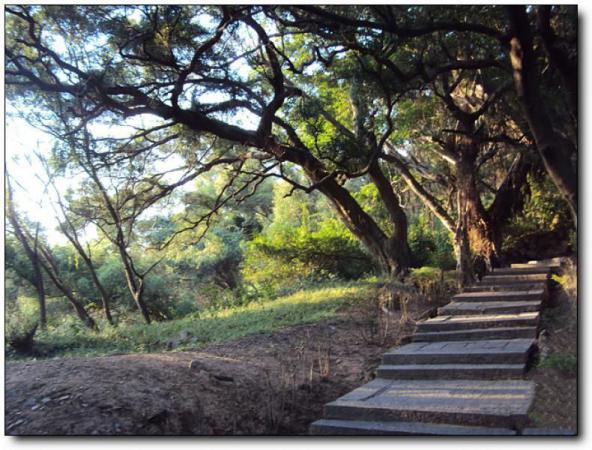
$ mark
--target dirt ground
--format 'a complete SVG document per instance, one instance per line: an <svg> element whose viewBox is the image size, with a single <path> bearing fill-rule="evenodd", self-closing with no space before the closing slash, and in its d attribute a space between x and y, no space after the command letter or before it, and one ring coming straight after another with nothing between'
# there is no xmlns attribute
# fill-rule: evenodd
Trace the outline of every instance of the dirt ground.
<svg viewBox="0 0 592 450"><path fill-rule="evenodd" d="M6 435L200 435L283 435L306 434L309 423L321 417L323 405L371 379L384 351L400 342L401 337L413 331L413 321L447 300L432 303L425 300L409 307L407 318L402 320L400 311L381 312L378 320L368 321L366 317L377 317L374 305L364 305L342 310L333 320L293 327L268 335L256 335L225 343L211 345L194 352L171 352L152 354L135 354L88 358L57 359L6 363L5 408Z"/></svg>
<svg viewBox="0 0 592 450"><path fill-rule="evenodd" d="M578 419L577 414L578 390L577 371L554 367L535 367L528 372L528 377L536 382L536 392L530 416L534 426L539 427L568 430L572 432L577 432ZM576 358L578 338L577 296L575 292L569 293L562 289L555 289L547 306L543 311L541 318L541 333L539 337L539 350L538 361L552 355L564 358L569 357Z"/></svg>
<svg viewBox="0 0 592 450"><path fill-rule="evenodd" d="M151 354L135 354L89 358L57 359L6 363L5 406L6 435L291 435L306 434L310 423L322 416L322 406L370 380L385 350L400 343L402 338L413 331L415 321L428 315L436 307L449 301L443 298L437 301L423 300L409 306L408 316L402 320L400 310L377 314L374 304L345 308L332 320L288 328L272 334L249 336L232 342L210 345L194 352L171 352ZM537 383L536 397L531 414L532 426L577 430L577 374L556 368L534 366L527 375ZM541 354L575 355L577 338L577 308L575 297L558 290L542 316ZM379 317L370 322L367 317Z"/></svg>

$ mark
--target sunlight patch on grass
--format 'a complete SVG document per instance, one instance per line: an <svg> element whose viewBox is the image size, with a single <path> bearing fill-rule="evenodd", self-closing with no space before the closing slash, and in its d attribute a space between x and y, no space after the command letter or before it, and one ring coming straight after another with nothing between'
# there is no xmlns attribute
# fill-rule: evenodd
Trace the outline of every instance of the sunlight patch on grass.
<svg viewBox="0 0 592 450"><path fill-rule="evenodd" d="M207 311L183 319L154 323L150 325L143 324L123 325L113 327L103 322L100 332L94 333L78 327L69 327L65 326L39 334L36 339L39 357L94 356L121 353L148 352L172 350L177 351L196 349L210 342L222 342L257 333L269 333L286 327L328 319L333 316L339 308L352 303L365 300L375 293L376 284L359 282L352 283L334 283L304 290L279 298L226 309Z"/></svg>

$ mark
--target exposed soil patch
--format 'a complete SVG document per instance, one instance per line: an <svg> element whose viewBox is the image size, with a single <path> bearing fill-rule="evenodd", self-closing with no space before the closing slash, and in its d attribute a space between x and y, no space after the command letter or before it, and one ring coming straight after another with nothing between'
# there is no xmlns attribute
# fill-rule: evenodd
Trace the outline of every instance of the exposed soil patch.
<svg viewBox="0 0 592 450"><path fill-rule="evenodd" d="M448 301L431 302L424 299L410 305L405 318L401 319L401 310L378 314L374 304L345 308L332 320L285 329L271 335L256 335L225 343L210 345L195 352L175 352L17 362L6 362L6 434L11 435L125 435L180 434L202 435L259 434L305 434L310 423L321 416L323 405L371 379L383 353L412 331L414 322L432 308Z"/></svg>
<svg viewBox="0 0 592 450"><path fill-rule="evenodd" d="M559 428L577 432L577 371L573 364L577 357L577 300L575 292L568 293L562 289L556 289L551 298L551 303L543 311L541 321L541 335L539 339L539 359L542 363L535 367L528 373L528 377L536 382L536 394L530 416L534 426L554 429Z"/></svg>

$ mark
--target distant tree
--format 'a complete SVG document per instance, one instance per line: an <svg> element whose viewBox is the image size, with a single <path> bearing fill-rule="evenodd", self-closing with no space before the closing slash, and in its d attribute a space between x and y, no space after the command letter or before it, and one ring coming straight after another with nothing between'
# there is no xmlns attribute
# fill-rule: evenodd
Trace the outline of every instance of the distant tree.
<svg viewBox="0 0 592 450"><path fill-rule="evenodd" d="M7 203L7 216L15 234L25 250L30 259L36 273L35 278L37 281L37 289L40 301L40 313L46 322L45 301L45 295L43 289L43 285L38 282L42 279L40 272L40 268L42 268L59 291L65 296L80 319L88 328L97 329L96 324L74 292L65 280L61 273L56 259L52 251L43 243L38 238L38 227L34 236L19 217L15 208L12 196L12 190L9 176L6 172L5 176L7 183L8 200Z"/></svg>

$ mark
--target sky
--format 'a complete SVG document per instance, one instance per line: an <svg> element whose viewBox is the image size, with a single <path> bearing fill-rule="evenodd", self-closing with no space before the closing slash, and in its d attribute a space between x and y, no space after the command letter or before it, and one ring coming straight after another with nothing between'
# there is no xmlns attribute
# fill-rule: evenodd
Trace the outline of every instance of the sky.
<svg viewBox="0 0 592 450"><path fill-rule="evenodd" d="M18 112L10 102L5 101L5 163L13 181L13 194L19 211L32 220L42 223L48 241L52 244L63 244L69 241L57 230L58 224L52 204L55 204L54 195L45 185L46 179L43 168L33 155L34 150L43 154L49 154L55 141L52 136L32 126L24 119L18 117ZM131 130L125 126L119 127L91 124L89 128L95 135L115 137L129 136ZM259 120L247 110L232 117L231 122L246 128L256 129ZM148 126L163 122L150 116L144 115L126 121L130 124ZM202 103L217 102L226 100L220 93L205 93L199 97ZM69 188L75 188L80 179L62 179L56 182L60 191L64 192ZM65 53L68 49L63 39L53 36L51 47L59 53ZM246 76L249 69L243 60L237 60L232 67L242 76ZM180 159L169 158L162 169L170 169L180 165ZM242 45L251 46L256 41L247 33L242 41ZM85 238L90 239L97 235L94 230L89 229ZM136 19L132 13L130 17L132 21ZM190 189L190 185L183 188ZM203 21L204 17L199 17Z"/></svg>
<svg viewBox="0 0 592 450"><path fill-rule="evenodd" d="M49 202L50 194L45 188L43 180L43 169L39 162L33 157L31 151L35 149L48 154L53 144L52 137L28 124L24 119L15 118L7 120L5 130L5 161L6 167L13 180L13 193L16 205L32 220L41 222L46 229L48 240L53 243L62 243L67 241L59 232L55 231L57 224L53 210Z"/></svg>

